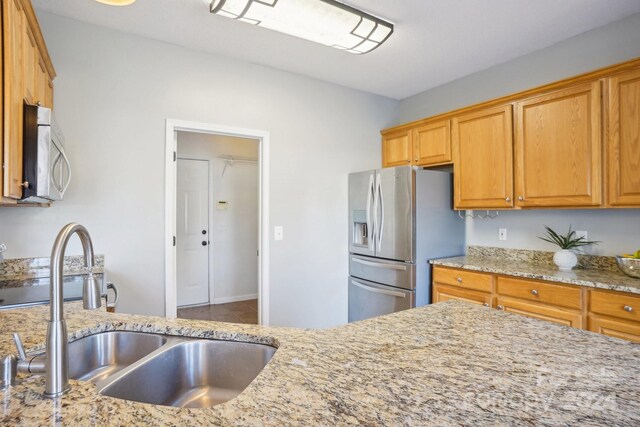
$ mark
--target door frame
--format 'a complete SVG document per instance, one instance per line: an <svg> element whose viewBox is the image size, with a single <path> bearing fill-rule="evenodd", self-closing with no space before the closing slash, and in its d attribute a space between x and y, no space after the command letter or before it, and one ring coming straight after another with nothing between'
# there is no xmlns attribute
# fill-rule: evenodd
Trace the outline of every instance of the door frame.
<svg viewBox="0 0 640 427"><path fill-rule="evenodd" d="M258 321L260 325L269 326L269 143L270 135L267 131L239 128L216 124L171 119L167 119L165 139L166 150L165 155L165 314L167 318L177 318L177 277L176 264L177 252L173 240L176 235L177 155L177 132L187 132L211 134L256 139L259 145L259 213L258 236Z"/></svg>

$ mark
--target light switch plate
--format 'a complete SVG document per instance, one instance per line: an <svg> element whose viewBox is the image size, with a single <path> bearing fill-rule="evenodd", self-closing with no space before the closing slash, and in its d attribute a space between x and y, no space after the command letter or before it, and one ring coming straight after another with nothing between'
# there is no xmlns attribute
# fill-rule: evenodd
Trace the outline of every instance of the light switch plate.
<svg viewBox="0 0 640 427"><path fill-rule="evenodd" d="M499 234L498 234L500 242L501 241L506 241L507 239L507 229L505 228L499 228Z"/></svg>
<svg viewBox="0 0 640 427"><path fill-rule="evenodd" d="M278 241L282 241L283 239L283 226L274 226L274 240Z"/></svg>

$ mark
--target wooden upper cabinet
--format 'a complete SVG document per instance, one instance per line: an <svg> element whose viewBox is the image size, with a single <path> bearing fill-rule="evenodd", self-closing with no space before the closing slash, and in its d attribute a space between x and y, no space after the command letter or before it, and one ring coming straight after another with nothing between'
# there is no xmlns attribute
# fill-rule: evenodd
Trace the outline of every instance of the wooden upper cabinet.
<svg viewBox="0 0 640 427"><path fill-rule="evenodd" d="M611 206L640 206L640 68L611 77L607 79L608 91L607 107L608 111L607 147L608 161L608 201Z"/></svg>
<svg viewBox="0 0 640 427"><path fill-rule="evenodd" d="M22 197L23 169L23 115L24 103L34 104L38 103L52 108L53 98L53 85L52 81L55 76L55 71L51 63L31 2L27 0L2 0L2 35L1 39L2 51L2 71L0 75L2 84L2 120L0 144L2 171L0 182L0 203L14 202Z"/></svg>
<svg viewBox="0 0 640 427"><path fill-rule="evenodd" d="M3 79L3 104L4 108L3 127L3 196L18 200L22 195L22 149L24 88L23 83L23 49L25 18L20 0L6 0L2 2L3 12L2 16L3 34Z"/></svg>
<svg viewBox="0 0 640 427"><path fill-rule="evenodd" d="M382 163L383 167L397 166L411 164L412 160L412 131L410 129L383 135L382 140Z"/></svg>
<svg viewBox="0 0 640 427"><path fill-rule="evenodd" d="M508 208L513 206L513 152L512 105L507 105L485 109L455 117L452 121L452 141L454 164L454 204L456 209L493 208Z"/></svg>
<svg viewBox="0 0 640 427"><path fill-rule="evenodd" d="M568 207L597 206L602 204L602 190L601 85L599 80L562 90L537 96L517 103L517 117L515 154L516 158L516 185L517 205L524 207Z"/></svg>
<svg viewBox="0 0 640 427"><path fill-rule="evenodd" d="M451 163L452 159L451 150L451 131L450 120L442 120L413 128L413 146L414 164L418 166L426 166Z"/></svg>

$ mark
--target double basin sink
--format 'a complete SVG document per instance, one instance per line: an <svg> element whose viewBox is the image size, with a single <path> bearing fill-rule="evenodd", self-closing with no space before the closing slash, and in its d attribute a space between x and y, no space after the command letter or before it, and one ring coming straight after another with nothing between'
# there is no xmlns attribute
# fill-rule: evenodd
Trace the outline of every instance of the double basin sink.
<svg viewBox="0 0 640 427"><path fill-rule="evenodd" d="M111 331L84 337L69 344L69 376L73 379L93 382L101 395L145 403L178 407L200 408L209 407L231 400L243 391L255 378L271 359L276 349L268 345L228 341L212 340L122 331Z"/></svg>

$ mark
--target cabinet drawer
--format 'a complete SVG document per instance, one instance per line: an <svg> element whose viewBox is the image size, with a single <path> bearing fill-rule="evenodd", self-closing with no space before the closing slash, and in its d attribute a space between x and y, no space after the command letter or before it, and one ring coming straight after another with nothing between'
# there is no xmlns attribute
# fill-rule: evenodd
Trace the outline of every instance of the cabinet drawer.
<svg viewBox="0 0 640 427"><path fill-rule="evenodd" d="M590 316L588 321L589 323L588 330L605 335L640 343L640 323L633 322L597 316Z"/></svg>
<svg viewBox="0 0 640 427"><path fill-rule="evenodd" d="M477 273L464 270L443 268L435 266L433 273L433 281L438 283L462 287L463 288L485 292L492 292L492 275L489 274Z"/></svg>
<svg viewBox="0 0 640 427"><path fill-rule="evenodd" d="M497 309L533 318L543 320L575 328L582 328L582 313L578 311L569 310L553 306L522 300L505 297L497 297Z"/></svg>
<svg viewBox="0 0 640 427"><path fill-rule="evenodd" d="M640 322L640 296L619 292L607 292L595 290L590 290L590 311L592 312Z"/></svg>
<svg viewBox="0 0 640 427"><path fill-rule="evenodd" d="M498 277L497 282L497 294L502 295L509 296L526 300L539 302L568 308L581 309L581 291L579 288L542 282L538 282L512 278L508 277Z"/></svg>
<svg viewBox="0 0 640 427"><path fill-rule="evenodd" d="M483 305L490 308L492 298L491 294L459 288L459 287L435 284L433 288L433 299L434 303L447 301L450 300L456 300Z"/></svg>

